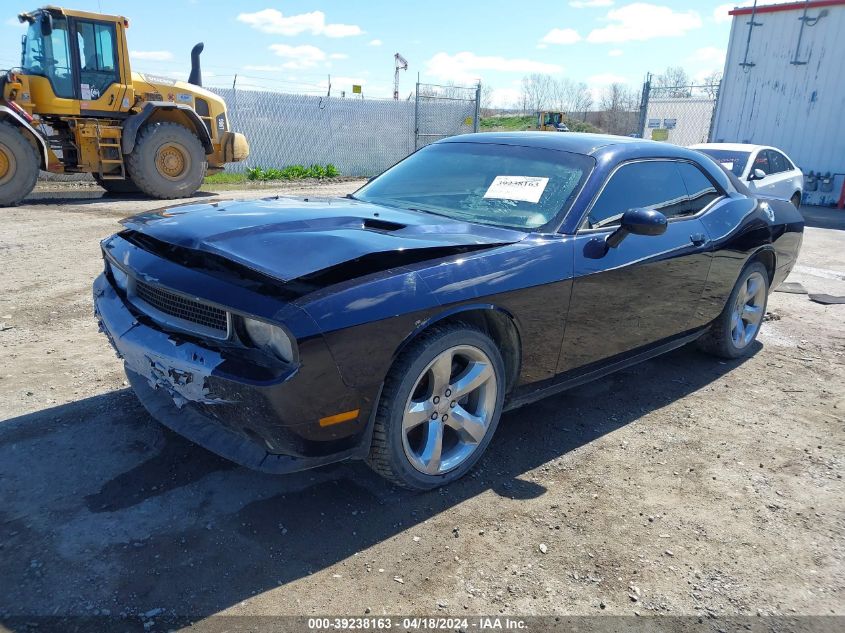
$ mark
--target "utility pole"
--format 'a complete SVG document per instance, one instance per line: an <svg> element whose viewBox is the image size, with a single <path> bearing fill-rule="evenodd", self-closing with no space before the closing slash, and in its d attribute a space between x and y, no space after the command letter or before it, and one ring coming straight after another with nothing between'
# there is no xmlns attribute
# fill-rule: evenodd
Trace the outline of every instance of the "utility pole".
<svg viewBox="0 0 845 633"><path fill-rule="evenodd" d="M399 100L399 71L403 70L407 71L408 67L408 61L398 52L394 54L394 63L395 67L394 78L394 87L393 96L394 100Z"/></svg>

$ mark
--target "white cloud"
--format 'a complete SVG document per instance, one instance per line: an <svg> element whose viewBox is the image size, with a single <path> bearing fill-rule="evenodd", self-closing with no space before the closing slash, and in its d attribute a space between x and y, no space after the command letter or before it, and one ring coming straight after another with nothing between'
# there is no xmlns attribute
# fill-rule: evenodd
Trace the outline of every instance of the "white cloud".
<svg viewBox="0 0 845 633"><path fill-rule="evenodd" d="M723 4L719 5L714 9L713 14L713 18L716 23L722 23L731 21L732 17L729 13L736 6L736 3L730 3L728 4Z"/></svg>
<svg viewBox="0 0 845 633"><path fill-rule="evenodd" d="M604 7L613 5L613 0L573 0L569 2L569 6L573 8L579 9L584 8L589 8Z"/></svg>
<svg viewBox="0 0 845 633"><path fill-rule="evenodd" d="M380 46L383 44L382 40L378 39L372 39L368 44L368 45L373 46Z"/></svg>
<svg viewBox="0 0 845 633"><path fill-rule="evenodd" d="M617 43L631 41L641 41L664 37L683 37L688 31L702 27L702 19L696 11L675 11L669 7L640 2L637 2L609 11L607 15L608 25L590 32L586 40L593 43Z"/></svg>
<svg viewBox="0 0 845 633"><path fill-rule="evenodd" d="M691 62L720 68L724 66L726 54L726 50L718 47L709 46L696 49L686 60Z"/></svg>
<svg viewBox="0 0 845 633"><path fill-rule="evenodd" d="M608 51L608 56L613 57L619 57L623 55L624 51L621 49L612 49Z"/></svg>
<svg viewBox="0 0 845 633"><path fill-rule="evenodd" d="M468 51L464 51L453 55L443 52L439 52L426 62L427 73L439 79L460 82L472 82L479 78L484 71L508 72L517 73L539 73L558 74L564 70L560 65L520 58L506 58L499 56L480 56Z"/></svg>
<svg viewBox="0 0 845 633"><path fill-rule="evenodd" d="M268 72L279 72L285 69L280 65L245 65L243 69L249 71Z"/></svg>
<svg viewBox="0 0 845 633"><path fill-rule="evenodd" d="M130 51L130 59L157 61L167 61L173 59L173 53L169 51Z"/></svg>
<svg viewBox="0 0 845 633"><path fill-rule="evenodd" d="M333 89L344 89L348 91L351 90L351 85L358 85L367 86L367 80L359 77L336 76L332 76L332 85Z"/></svg>
<svg viewBox="0 0 845 633"><path fill-rule="evenodd" d="M498 108L507 108L520 105L522 95L520 90L516 88L496 88L492 90L491 105Z"/></svg>
<svg viewBox="0 0 845 633"><path fill-rule="evenodd" d="M625 84L628 82L628 78L614 73L602 73L590 76L587 80L587 83L592 86L607 86L614 83L620 83Z"/></svg>
<svg viewBox="0 0 845 633"><path fill-rule="evenodd" d="M293 36L306 32L316 35L322 35L335 38L360 35L364 32L358 25L326 23L325 14L321 11L317 11L289 16L284 16L279 10L269 8L253 13L242 13L237 16L237 20L265 33Z"/></svg>
<svg viewBox="0 0 845 633"><path fill-rule="evenodd" d="M312 67L326 60L327 54L317 47L310 45L303 45L293 46L285 44L274 44L269 47L277 56L291 60L282 64L285 69L302 69Z"/></svg>
<svg viewBox="0 0 845 633"><path fill-rule="evenodd" d="M347 54L339 53L333 53L329 55L329 58L333 60L339 60L348 59L349 56Z"/></svg>
<svg viewBox="0 0 845 633"><path fill-rule="evenodd" d="M541 41L546 44L557 44L564 45L573 44L581 40L581 37L576 30L569 28L560 29L558 28L554 28L543 37Z"/></svg>

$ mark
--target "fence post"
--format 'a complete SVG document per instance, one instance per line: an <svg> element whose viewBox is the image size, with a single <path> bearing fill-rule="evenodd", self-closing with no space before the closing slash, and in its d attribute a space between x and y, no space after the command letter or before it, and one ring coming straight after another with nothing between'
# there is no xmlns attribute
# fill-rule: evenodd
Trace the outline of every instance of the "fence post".
<svg viewBox="0 0 845 633"><path fill-rule="evenodd" d="M419 148L419 111L420 89L419 76L416 83L415 100L415 108L414 131L414 152Z"/></svg>
<svg viewBox="0 0 845 633"><path fill-rule="evenodd" d="M650 95L651 83L651 73L648 73L645 81L643 85L640 108L639 127L639 134L640 138L645 138L646 121L648 105Z"/></svg>
<svg viewBox="0 0 845 633"><path fill-rule="evenodd" d="M480 117L480 110L481 88L481 81L479 80L477 84L475 98L475 114L474 119L473 132L477 133L479 131Z"/></svg>
<svg viewBox="0 0 845 633"><path fill-rule="evenodd" d="M708 133L707 143L713 142L713 135L719 103L721 89L721 85L724 79L721 79L716 85L713 108L711 112L711 118Z"/></svg>

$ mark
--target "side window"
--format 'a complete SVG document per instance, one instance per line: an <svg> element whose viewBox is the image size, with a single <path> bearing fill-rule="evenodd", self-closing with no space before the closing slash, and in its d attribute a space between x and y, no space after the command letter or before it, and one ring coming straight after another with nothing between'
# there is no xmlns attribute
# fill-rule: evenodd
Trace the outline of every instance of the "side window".
<svg viewBox="0 0 845 633"><path fill-rule="evenodd" d="M691 215L697 214L701 211L717 198L721 197L721 193L699 167L691 163L679 162L677 165L687 191L688 197L688 204L686 210L686 214Z"/></svg>
<svg viewBox="0 0 845 633"><path fill-rule="evenodd" d="M761 169L766 175L773 173L769 161L768 154L768 150L761 150L756 156L752 164L751 170L757 169Z"/></svg>
<svg viewBox="0 0 845 633"><path fill-rule="evenodd" d="M777 151L768 150L770 163L772 165L773 173L778 173L790 170L792 167L787 158Z"/></svg>
<svg viewBox="0 0 845 633"><path fill-rule="evenodd" d="M687 206L687 193L675 161L645 161L623 165L613 174L587 216L588 228L595 228L617 224L626 210L640 207L658 209L669 218L684 214Z"/></svg>
<svg viewBox="0 0 845 633"><path fill-rule="evenodd" d="M83 100L97 100L111 84L119 82L119 74L115 58L116 38L114 25L79 21L77 25L79 52L81 67L80 80Z"/></svg>

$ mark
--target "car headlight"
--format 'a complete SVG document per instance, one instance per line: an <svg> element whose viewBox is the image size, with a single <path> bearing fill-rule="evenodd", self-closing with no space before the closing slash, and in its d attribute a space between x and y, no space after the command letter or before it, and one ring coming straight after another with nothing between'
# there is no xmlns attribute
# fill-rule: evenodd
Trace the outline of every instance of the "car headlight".
<svg viewBox="0 0 845 633"><path fill-rule="evenodd" d="M245 330L252 343L258 347L269 351L286 362L292 362L293 358L293 343L289 335L281 328L266 322L246 317L243 320Z"/></svg>
<svg viewBox="0 0 845 633"><path fill-rule="evenodd" d="M109 263L109 267L111 274L116 286L125 293L128 291L128 277L127 273L114 264Z"/></svg>

